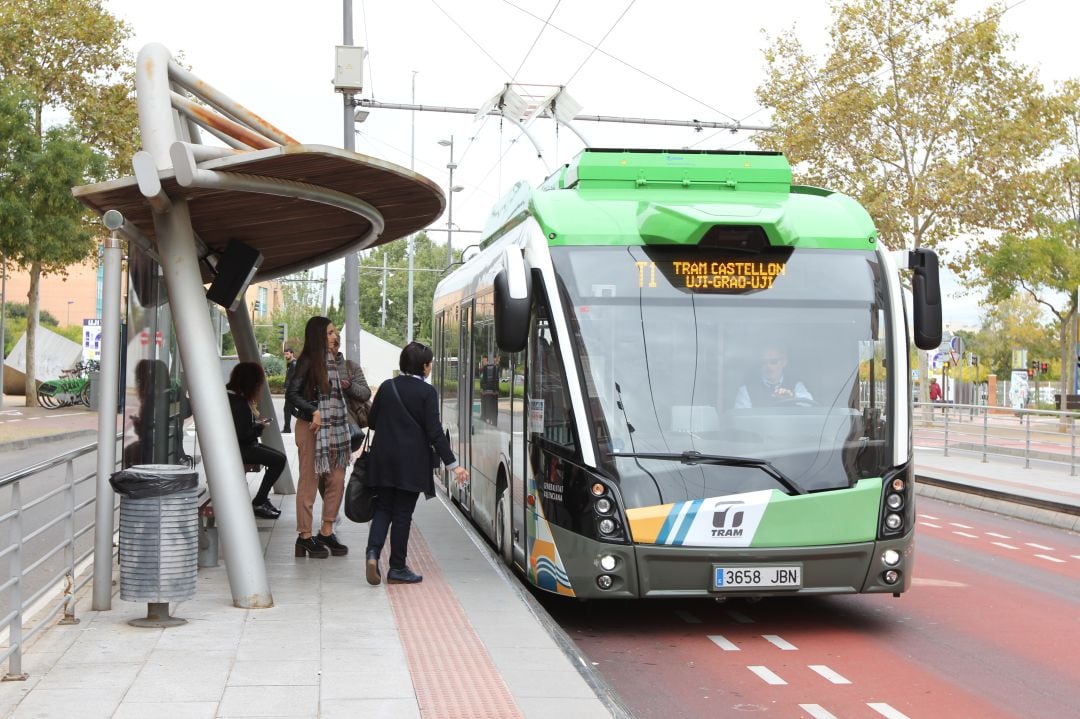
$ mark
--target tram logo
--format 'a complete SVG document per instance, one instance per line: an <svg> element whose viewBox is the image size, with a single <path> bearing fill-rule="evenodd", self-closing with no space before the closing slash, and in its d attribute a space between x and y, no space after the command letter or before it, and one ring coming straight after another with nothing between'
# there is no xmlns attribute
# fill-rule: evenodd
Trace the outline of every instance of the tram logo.
<svg viewBox="0 0 1080 719"><path fill-rule="evenodd" d="M721 501L714 504L711 537L741 537L744 531L741 527L743 523L744 513L740 507L744 502Z"/></svg>

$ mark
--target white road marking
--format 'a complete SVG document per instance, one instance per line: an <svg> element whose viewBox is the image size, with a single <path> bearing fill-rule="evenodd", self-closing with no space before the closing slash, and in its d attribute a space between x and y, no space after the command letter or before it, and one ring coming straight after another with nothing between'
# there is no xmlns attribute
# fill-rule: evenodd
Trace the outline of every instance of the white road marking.
<svg viewBox="0 0 1080 719"><path fill-rule="evenodd" d="M724 651L740 651L740 648L732 642L721 635L708 635L708 639L710 640Z"/></svg>
<svg viewBox="0 0 1080 719"><path fill-rule="evenodd" d="M674 613L684 621L684 622L692 624L702 623L700 619L688 612L679 610Z"/></svg>
<svg viewBox="0 0 1080 719"><path fill-rule="evenodd" d="M838 719L835 715L829 712L819 705L815 704L800 704L799 706L805 711L814 719Z"/></svg>
<svg viewBox="0 0 1080 719"><path fill-rule="evenodd" d="M1040 550L1047 551L1054 551L1055 548L1035 543L1027 542L1026 546L1032 547Z"/></svg>
<svg viewBox="0 0 1080 719"><path fill-rule="evenodd" d="M1011 539L1011 537L1007 535L1002 534L993 532L986 532L987 535L990 536L1001 539Z"/></svg>
<svg viewBox="0 0 1080 719"><path fill-rule="evenodd" d="M956 531L951 532L956 535L962 536L968 538L978 538L977 536L966 532Z"/></svg>
<svg viewBox="0 0 1080 719"><path fill-rule="evenodd" d="M939 519L938 517L931 515L925 514L921 514L921 513L917 516L927 519L935 520Z"/></svg>
<svg viewBox="0 0 1080 719"><path fill-rule="evenodd" d="M1033 556L1057 563L1065 563L1065 560L1054 557L1047 555L1041 554L1037 554Z"/></svg>
<svg viewBox="0 0 1080 719"><path fill-rule="evenodd" d="M809 668L834 684L850 684L852 682L825 665L809 665Z"/></svg>
<svg viewBox="0 0 1080 719"><path fill-rule="evenodd" d="M910 719L906 715L892 707L887 703L868 703L867 706L889 719Z"/></svg>
<svg viewBox="0 0 1080 719"><path fill-rule="evenodd" d="M936 524L929 522L927 522L923 521L925 522L920 522L921 525L934 528L941 528L941 525Z"/></svg>
<svg viewBox="0 0 1080 719"><path fill-rule="evenodd" d="M788 683L766 667L764 666L757 665L755 666L748 666L747 668L768 684L773 685L785 685Z"/></svg>
<svg viewBox="0 0 1080 719"><path fill-rule="evenodd" d="M963 529L973 529L973 527L964 524L953 522L948 523L952 526L957 527Z"/></svg>
<svg viewBox="0 0 1080 719"><path fill-rule="evenodd" d="M1017 550L1018 548L1012 545L1007 544L1002 542L992 542L992 544L1001 547L1012 550Z"/></svg>
<svg viewBox="0 0 1080 719"><path fill-rule="evenodd" d="M739 612L732 610L726 610L726 614L735 621L742 624L747 624L754 623L754 620L747 616Z"/></svg>
<svg viewBox="0 0 1080 719"><path fill-rule="evenodd" d="M767 634L761 636L766 640L782 650L788 651L797 650L797 647L776 635Z"/></svg>

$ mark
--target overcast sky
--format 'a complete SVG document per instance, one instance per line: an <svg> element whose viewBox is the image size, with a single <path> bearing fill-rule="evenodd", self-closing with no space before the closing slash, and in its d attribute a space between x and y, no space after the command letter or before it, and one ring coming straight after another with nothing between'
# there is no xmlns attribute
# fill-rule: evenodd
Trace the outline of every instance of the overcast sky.
<svg viewBox="0 0 1080 719"><path fill-rule="evenodd" d="M363 96L384 102L411 103L415 81L415 102L430 106L478 107L510 81L534 86L540 96L551 86L564 85L586 114L768 124L770 114L755 103L754 90L763 78L765 37L794 26L807 49L823 52L831 15L825 0L757 0L750 2L687 0L353 0L353 44L369 48ZM106 0L106 7L134 28L133 51L150 42L162 43L191 67L195 74L304 142L343 146L342 97L333 92L334 46L343 42L343 0L232 2L194 0L170 5L142 0ZM437 141L454 137L455 173L454 225L464 229L482 229L492 204L518 180L540 182L547 173L534 148L512 127L494 118L475 123L469 115L375 109L359 128L356 151L415 168L446 188L449 150ZM1007 0L1003 28L1017 35L1016 59L1037 68L1046 85L1080 75L1074 36L1080 11L1072 0ZM587 123L578 124L593 146L720 149L753 147L752 133ZM541 119L532 128L551 166L566 162L583 144L565 129ZM945 321L955 328L979 322L978 297L953 297L945 302ZM964 15L987 6L986 0L960 0L958 10ZM464 232L454 236L455 247L471 244ZM446 227L445 215L435 226Z"/></svg>

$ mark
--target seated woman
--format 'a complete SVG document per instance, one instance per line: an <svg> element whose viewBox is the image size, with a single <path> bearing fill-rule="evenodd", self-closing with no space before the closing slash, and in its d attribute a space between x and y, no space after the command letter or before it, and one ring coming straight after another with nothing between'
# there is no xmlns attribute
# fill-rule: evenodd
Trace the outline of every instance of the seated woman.
<svg viewBox="0 0 1080 719"><path fill-rule="evenodd" d="M266 472L252 503L255 517L276 519L281 513L269 500L269 492L284 470L286 458L282 452L259 443L259 438L266 425L272 420L268 417L261 417L257 408L257 400L265 380L264 370L260 364L252 362L241 362L234 367L226 387L242 460L246 464L258 464L266 467Z"/></svg>

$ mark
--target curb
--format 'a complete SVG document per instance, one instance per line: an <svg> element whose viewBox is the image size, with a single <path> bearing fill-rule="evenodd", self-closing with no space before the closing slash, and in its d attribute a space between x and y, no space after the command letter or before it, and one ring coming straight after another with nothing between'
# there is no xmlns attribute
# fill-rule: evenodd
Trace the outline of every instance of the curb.
<svg viewBox="0 0 1080 719"><path fill-rule="evenodd" d="M62 433L46 435L5 442L0 442L0 452L24 450L39 444L62 441L68 439L86 436L97 436L98 432L96 429L86 429Z"/></svg>
<svg viewBox="0 0 1080 719"><path fill-rule="evenodd" d="M920 495L1020 519L1080 532L1080 506L1041 499L945 480L916 473L916 492Z"/></svg>

